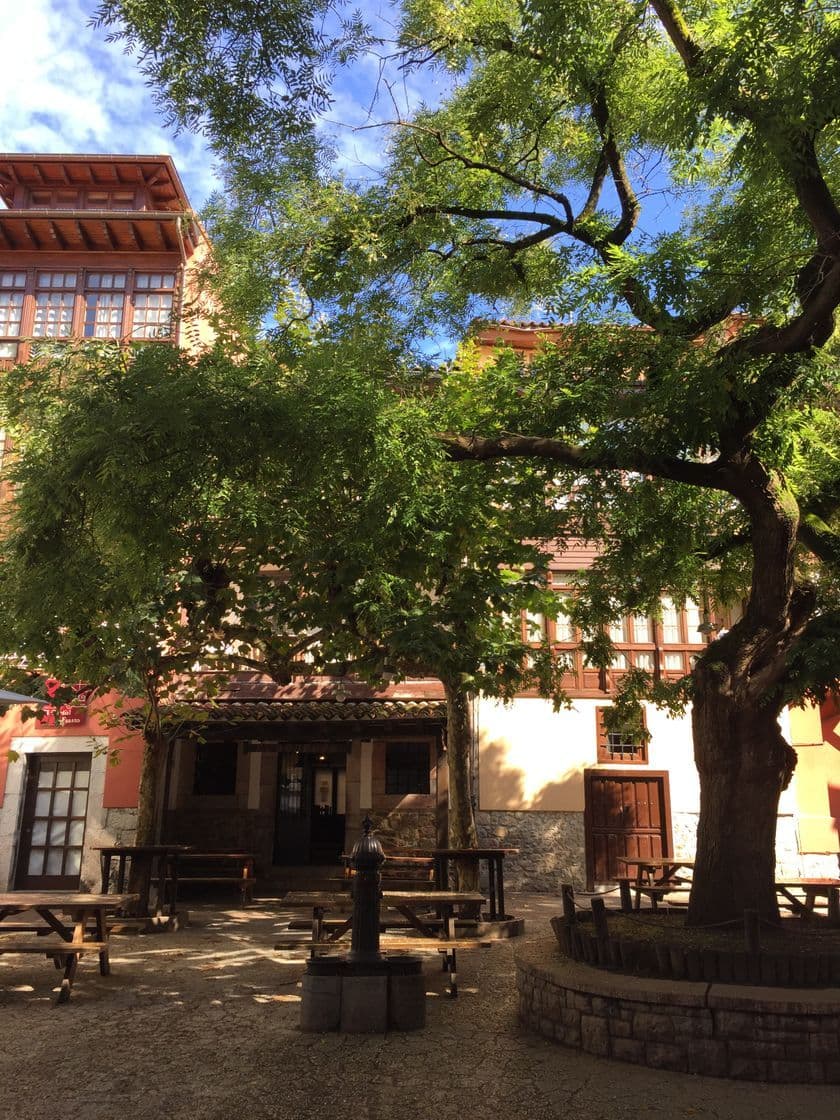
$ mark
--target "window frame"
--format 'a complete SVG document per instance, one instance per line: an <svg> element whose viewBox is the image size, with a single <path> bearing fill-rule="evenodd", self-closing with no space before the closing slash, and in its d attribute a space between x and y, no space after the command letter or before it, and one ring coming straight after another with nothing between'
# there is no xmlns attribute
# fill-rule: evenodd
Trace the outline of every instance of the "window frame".
<svg viewBox="0 0 840 1120"><path fill-rule="evenodd" d="M600 763L639 766L648 764L648 741L644 740L639 743L633 743L627 740L615 745L621 747L628 746L630 750L612 749L609 739L623 733L610 731L605 727L604 712L611 705L597 705L596 710L596 761ZM647 731L647 717L646 710L642 709L644 727Z"/></svg>
<svg viewBox="0 0 840 1120"><path fill-rule="evenodd" d="M430 796L432 792L431 769L432 765L429 740L411 740L386 740L384 744L384 792L387 797ZM400 769L395 768L396 756L401 752L405 753L411 750L415 751L417 756L412 765L405 765ZM419 779L415 785L411 783L414 778ZM420 758L422 752L422 764Z"/></svg>

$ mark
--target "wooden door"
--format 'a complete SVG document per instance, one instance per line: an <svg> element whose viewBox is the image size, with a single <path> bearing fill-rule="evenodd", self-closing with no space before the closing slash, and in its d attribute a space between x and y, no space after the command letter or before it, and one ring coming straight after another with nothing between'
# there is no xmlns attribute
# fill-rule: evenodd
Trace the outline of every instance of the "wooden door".
<svg viewBox="0 0 840 1120"><path fill-rule="evenodd" d="M585 773L585 823L588 890L598 883L611 882L628 871L618 861L618 856L659 858L672 854L669 796L667 772L590 771Z"/></svg>
<svg viewBox="0 0 840 1120"><path fill-rule="evenodd" d="M36 755L27 755L27 781L16 878L17 889L77 890L79 886L89 790L91 754L68 754Z"/></svg>

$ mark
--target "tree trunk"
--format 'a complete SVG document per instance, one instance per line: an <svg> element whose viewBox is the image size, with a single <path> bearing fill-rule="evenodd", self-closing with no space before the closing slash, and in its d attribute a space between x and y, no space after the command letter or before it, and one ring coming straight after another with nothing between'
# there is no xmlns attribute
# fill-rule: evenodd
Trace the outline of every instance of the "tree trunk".
<svg viewBox="0 0 840 1120"><path fill-rule="evenodd" d="M745 909L756 909L764 920L777 921L779 916L775 890L775 839L779 796L790 780L796 755L784 739L777 724L778 704L750 700L742 695L735 698L717 683L712 672L699 673L692 714L695 758L699 773L701 794L694 881L688 915L690 926L741 920Z"/></svg>
<svg viewBox="0 0 840 1120"><path fill-rule="evenodd" d="M156 831L157 809L158 799L166 755L166 739L159 734L155 736L147 736L143 755L138 800L138 815L136 837L136 844L141 845L153 844L157 841Z"/></svg>
<svg viewBox="0 0 840 1120"><path fill-rule="evenodd" d="M459 684L444 682L447 704L447 745L449 772L449 846L455 848L477 848L477 834L472 799L472 744L469 695ZM455 861L459 890L478 890L478 868L475 860L468 864L463 861Z"/></svg>
<svg viewBox="0 0 840 1120"><path fill-rule="evenodd" d="M728 633L712 643L693 671L692 715L695 761L699 772L701 797L694 879L688 914L688 924L699 925L741 921L744 909L755 909L763 919L777 922L779 915L775 891L775 839L779 795L789 782L796 763L795 753L783 738L777 722L783 703L781 697L787 657L813 608L813 591L794 586L794 560L798 515L797 505L778 477L767 473L756 459L746 456L730 464L728 490L741 501L750 520L753 563L750 596L742 619Z"/></svg>

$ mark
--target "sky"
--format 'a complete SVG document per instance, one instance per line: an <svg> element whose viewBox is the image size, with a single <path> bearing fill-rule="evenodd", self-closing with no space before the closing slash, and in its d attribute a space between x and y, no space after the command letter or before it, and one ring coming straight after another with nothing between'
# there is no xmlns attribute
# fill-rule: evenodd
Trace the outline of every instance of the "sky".
<svg viewBox="0 0 840 1120"><path fill-rule="evenodd" d="M125 54L122 45L106 42L106 31L89 26L97 0L0 0L0 24L2 28L3 92L0 96L0 152L172 154L193 206L199 209L219 183L213 160L200 136L174 132L165 122L133 59ZM367 128L373 113L384 119L394 115L377 58L369 56L356 62L351 72L341 76L335 90L335 100L322 126L333 135L342 163L361 177L383 165L384 147L381 130ZM392 88L403 103L415 104L424 92L397 74ZM364 0L360 6L370 18L391 21L389 0Z"/></svg>

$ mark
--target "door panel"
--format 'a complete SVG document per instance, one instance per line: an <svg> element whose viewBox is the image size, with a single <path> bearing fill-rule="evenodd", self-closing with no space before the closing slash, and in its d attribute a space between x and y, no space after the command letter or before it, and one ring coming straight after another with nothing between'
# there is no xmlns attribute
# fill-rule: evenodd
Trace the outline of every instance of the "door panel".
<svg viewBox="0 0 840 1120"><path fill-rule="evenodd" d="M612 771L587 771L585 775L585 805L587 872L588 886L614 881L618 875L628 872L618 861L619 857L657 858L671 853L670 819L666 772L625 773Z"/></svg>
<svg viewBox="0 0 840 1120"><path fill-rule="evenodd" d="M79 887L89 790L91 756L86 754L27 755L27 782L16 879L17 889L50 889L75 890Z"/></svg>
<svg viewBox="0 0 840 1120"><path fill-rule="evenodd" d="M313 754L311 748L279 753L275 833L274 860L276 864L290 865L338 863L343 849L345 836L346 750L332 751L322 748L323 753Z"/></svg>

